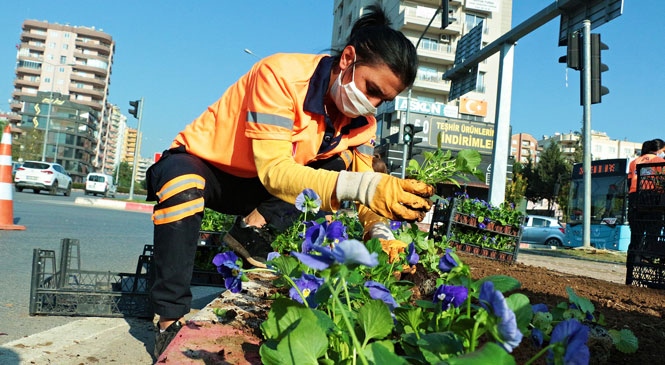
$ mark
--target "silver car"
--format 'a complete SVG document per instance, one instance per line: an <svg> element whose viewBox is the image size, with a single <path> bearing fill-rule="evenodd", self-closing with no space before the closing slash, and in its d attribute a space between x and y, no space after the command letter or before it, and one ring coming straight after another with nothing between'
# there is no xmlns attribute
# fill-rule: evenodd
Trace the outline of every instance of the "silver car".
<svg viewBox="0 0 665 365"><path fill-rule="evenodd" d="M565 228L560 223L557 218L545 216L529 215L525 218L523 229L521 243L540 244L551 246L561 246L564 240Z"/></svg>
<svg viewBox="0 0 665 365"><path fill-rule="evenodd" d="M24 189L32 189L34 193L39 194L41 190L48 190L50 194L55 195L60 191L66 196L71 195L72 183L72 179L63 167L57 163L34 161L25 161L22 166L18 168L14 177L14 183L16 191L20 192Z"/></svg>

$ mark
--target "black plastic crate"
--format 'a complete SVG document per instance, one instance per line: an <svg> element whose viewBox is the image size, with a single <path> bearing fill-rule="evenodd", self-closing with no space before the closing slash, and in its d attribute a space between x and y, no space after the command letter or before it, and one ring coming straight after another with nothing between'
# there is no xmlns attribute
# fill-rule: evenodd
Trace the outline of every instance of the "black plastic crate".
<svg viewBox="0 0 665 365"><path fill-rule="evenodd" d="M650 163L648 164L639 164L637 171L637 200L636 205L637 209L660 209L665 210L665 163Z"/></svg>
<svg viewBox="0 0 665 365"><path fill-rule="evenodd" d="M120 273L80 270L80 247L78 239L63 239L61 243L61 254L59 268L56 264L56 256L53 250L33 249L33 260L29 314L34 315L98 316L103 317L136 317L153 318L153 312L148 293L152 280L152 245L144 246L143 254L139 255L136 273Z"/></svg>
<svg viewBox="0 0 665 365"><path fill-rule="evenodd" d="M656 255L648 252L640 251L633 251L629 250L627 257L627 261L626 266L627 270L626 277L626 284L635 286L652 288L657 289L665 289L665 255Z"/></svg>

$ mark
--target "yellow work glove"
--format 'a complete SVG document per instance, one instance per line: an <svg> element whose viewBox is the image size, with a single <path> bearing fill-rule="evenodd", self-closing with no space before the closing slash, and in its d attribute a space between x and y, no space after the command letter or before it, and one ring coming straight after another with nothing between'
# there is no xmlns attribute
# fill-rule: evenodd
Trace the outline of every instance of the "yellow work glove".
<svg viewBox="0 0 665 365"><path fill-rule="evenodd" d="M376 213L386 218L393 220L421 221L434 203L429 199L434 193L434 187L416 180L398 178L385 174L373 172L354 172L340 171L336 186L336 196L338 201L349 200L357 201L369 208Z"/></svg>

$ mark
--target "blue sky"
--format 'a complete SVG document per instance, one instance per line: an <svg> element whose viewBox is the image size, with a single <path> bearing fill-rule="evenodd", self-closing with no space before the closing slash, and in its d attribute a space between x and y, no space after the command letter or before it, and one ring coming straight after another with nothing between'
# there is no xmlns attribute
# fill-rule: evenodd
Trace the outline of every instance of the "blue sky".
<svg viewBox="0 0 665 365"><path fill-rule="evenodd" d="M44 20L54 23L96 27L111 35L117 43L110 89L110 102L119 105L125 113L130 100L144 98L142 156L147 157L166 148L180 130L220 96L226 88L251 67L257 59L243 51L246 47L260 57L279 52L322 53L330 48L332 25L332 0L155 1L136 1L118 0L110 2L65 0L57 1L32 0L7 2L3 7L3 18L0 26L0 81L0 110L7 110L13 87L16 53L15 46L19 41L22 22L26 19ZM664 72L654 73L650 69L662 70L663 52L654 41L665 29L657 15L665 14L665 1L629 1L625 3L623 15L596 29L610 49L603 52L603 62L611 69L603 74L603 82L610 90L601 103L592 106L592 129L607 132L611 138L640 142L665 135L659 133L660 121L655 106L660 104L665 83ZM557 61L566 48L557 46L559 18L555 19L520 40L515 50L511 123L513 133L529 133L538 138L545 134L581 130L583 110L579 104L579 72L567 69ZM513 27L549 5L555 0L513 0ZM136 127L136 119L130 119L130 126Z"/></svg>

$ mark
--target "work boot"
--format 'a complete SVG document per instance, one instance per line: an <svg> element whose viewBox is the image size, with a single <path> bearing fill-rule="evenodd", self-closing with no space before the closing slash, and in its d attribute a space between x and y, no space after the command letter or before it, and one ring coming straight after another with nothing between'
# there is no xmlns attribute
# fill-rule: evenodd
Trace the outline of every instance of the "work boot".
<svg viewBox="0 0 665 365"><path fill-rule="evenodd" d="M243 221L242 217L238 217L230 230L224 237L224 241L237 255L243 259L243 262L255 267L262 268L266 268L267 254L274 251L271 245L272 240L274 238L268 228L262 228L247 226Z"/></svg>
<svg viewBox="0 0 665 365"><path fill-rule="evenodd" d="M154 349L154 355L157 360L168 346L182 327L182 324L178 321L176 321L173 323L163 331L160 330L159 323L156 324L155 332L156 330Z"/></svg>

